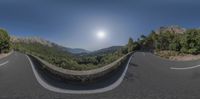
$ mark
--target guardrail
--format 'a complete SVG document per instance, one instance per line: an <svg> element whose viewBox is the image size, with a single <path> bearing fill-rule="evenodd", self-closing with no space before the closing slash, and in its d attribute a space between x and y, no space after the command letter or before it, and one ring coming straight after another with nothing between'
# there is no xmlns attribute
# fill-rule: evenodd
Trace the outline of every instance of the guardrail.
<svg viewBox="0 0 200 99"><path fill-rule="evenodd" d="M28 54L28 55L37 60L42 64L44 69L45 69L49 72L62 78L70 80L76 80L84 82L88 81L92 81L93 80L101 77L107 74L108 73L109 73L117 68L126 60L131 56L132 52L130 53L129 53L125 55L113 62L109 64L96 69L80 71L64 69L53 65L47 62L36 56Z"/></svg>

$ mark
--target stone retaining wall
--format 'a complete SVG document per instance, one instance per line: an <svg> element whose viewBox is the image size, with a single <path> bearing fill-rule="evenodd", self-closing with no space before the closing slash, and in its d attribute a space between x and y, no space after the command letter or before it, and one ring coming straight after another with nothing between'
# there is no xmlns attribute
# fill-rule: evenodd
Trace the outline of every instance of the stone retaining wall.
<svg viewBox="0 0 200 99"><path fill-rule="evenodd" d="M62 78L72 80L76 80L84 82L89 81L93 81L91 80L96 79L103 76L117 68L133 54L131 53L129 53L127 54L113 62L105 66L95 69L82 71L70 70L61 68L53 65L47 62L36 56L30 55L29 55L30 57L35 59L39 61L42 65L44 69L45 69L49 72Z"/></svg>

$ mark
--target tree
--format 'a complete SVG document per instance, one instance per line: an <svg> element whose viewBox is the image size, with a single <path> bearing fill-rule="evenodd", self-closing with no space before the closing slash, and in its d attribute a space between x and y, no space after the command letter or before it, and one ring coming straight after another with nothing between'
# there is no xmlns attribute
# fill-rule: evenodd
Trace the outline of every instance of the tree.
<svg viewBox="0 0 200 99"><path fill-rule="evenodd" d="M127 43L127 48L128 52L131 52L138 49L139 48L139 44L136 42L134 42L132 38L129 38L128 45Z"/></svg>
<svg viewBox="0 0 200 99"><path fill-rule="evenodd" d="M191 30L187 30L186 33L184 33L181 40L180 41L181 45L182 49L181 47L182 50L181 51L185 53L194 54L196 54L200 52L200 37L199 39L200 35L200 30L196 29L189 29Z"/></svg>
<svg viewBox="0 0 200 99"><path fill-rule="evenodd" d="M181 47L180 40L182 36L180 35L175 35L172 40L170 44L169 45L169 50L178 51L180 51Z"/></svg>
<svg viewBox="0 0 200 99"><path fill-rule="evenodd" d="M11 44L10 43L10 38L7 31L3 29L0 29L0 53L5 52L9 52Z"/></svg>
<svg viewBox="0 0 200 99"><path fill-rule="evenodd" d="M145 46L147 42L147 37L145 35L141 35L140 38L142 38L138 40L138 42L140 45L141 46Z"/></svg>
<svg viewBox="0 0 200 99"><path fill-rule="evenodd" d="M151 50L151 49L160 50L166 50L179 51L183 53L193 54L197 54L200 53L200 29L190 29L182 33L177 33L174 31L169 31L171 30L157 32L157 33L153 31L147 36L143 35L142 34L140 38L138 38L138 44L139 44L141 48ZM130 46L128 47L130 50ZM132 44L128 44L130 45Z"/></svg>
<svg viewBox="0 0 200 99"><path fill-rule="evenodd" d="M158 38L156 33L153 31L147 36L143 35L142 34L140 38L142 39L139 39L138 44L139 44L141 48L146 49L150 50L148 49L154 49L156 46L156 42Z"/></svg>

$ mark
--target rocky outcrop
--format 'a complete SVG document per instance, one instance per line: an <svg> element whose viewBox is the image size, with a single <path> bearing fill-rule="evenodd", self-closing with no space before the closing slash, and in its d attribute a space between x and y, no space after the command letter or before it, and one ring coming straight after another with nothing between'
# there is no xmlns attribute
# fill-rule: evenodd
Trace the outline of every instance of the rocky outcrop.
<svg viewBox="0 0 200 99"><path fill-rule="evenodd" d="M11 42L16 43L27 43L25 44L37 43L47 46L52 47L53 45L54 44L50 42L39 37L19 37L11 36Z"/></svg>
<svg viewBox="0 0 200 99"><path fill-rule="evenodd" d="M186 31L186 29L176 25L171 25L173 26L163 26L156 30L155 32L158 34L162 33L163 32L169 32L173 33L182 34Z"/></svg>
<svg viewBox="0 0 200 99"><path fill-rule="evenodd" d="M29 44L38 43L45 46L52 47L56 48L60 50L69 52L74 54L85 53L89 53L90 51L84 49L78 48L73 48L65 47L55 43L49 41L39 37L21 37L11 36L11 42L14 43L22 43Z"/></svg>

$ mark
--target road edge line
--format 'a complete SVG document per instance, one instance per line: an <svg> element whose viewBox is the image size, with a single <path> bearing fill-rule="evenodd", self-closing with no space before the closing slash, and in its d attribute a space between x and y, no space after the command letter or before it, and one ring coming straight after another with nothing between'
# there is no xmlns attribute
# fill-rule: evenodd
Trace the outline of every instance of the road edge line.
<svg viewBox="0 0 200 99"><path fill-rule="evenodd" d="M128 69L128 66L134 54L132 54L129 59L126 65L126 69L125 67L124 71L118 80L111 85L106 87L97 89L89 90L73 90L58 88L48 84L49 83L47 83L41 78L36 70L34 65L28 55L25 56L28 58L28 59L32 68L32 70L36 78L36 79L40 85L44 87L45 89L55 92L60 93L75 94L88 94L101 93L109 91L114 89L120 85L124 78Z"/></svg>
<svg viewBox="0 0 200 99"><path fill-rule="evenodd" d="M170 67L170 69L178 70L182 70L193 69L199 67L200 67L200 65L196 65L196 66L187 67L179 68L174 67Z"/></svg>
<svg viewBox="0 0 200 99"><path fill-rule="evenodd" d="M10 62L8 60L0 64L0 68L1 67L6 64Z"/></svg>

